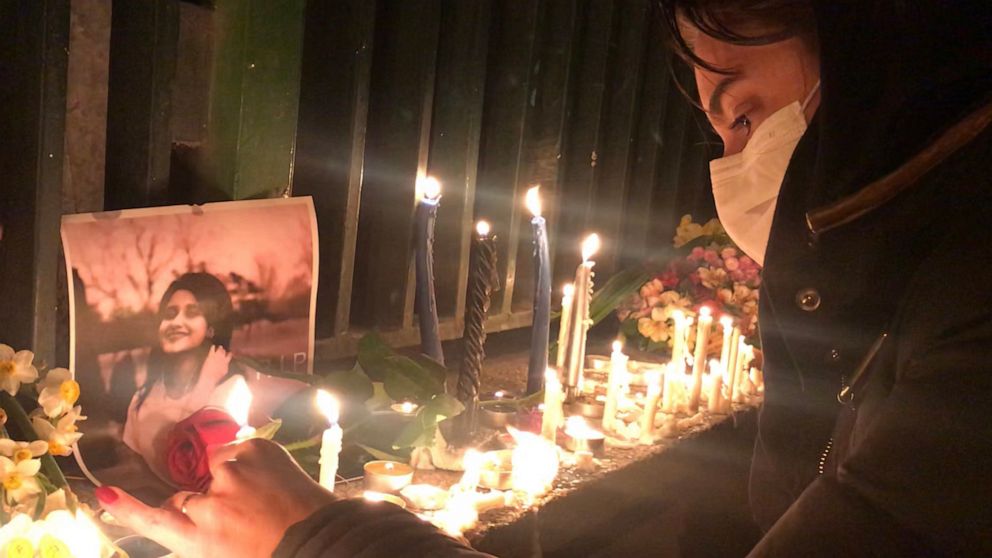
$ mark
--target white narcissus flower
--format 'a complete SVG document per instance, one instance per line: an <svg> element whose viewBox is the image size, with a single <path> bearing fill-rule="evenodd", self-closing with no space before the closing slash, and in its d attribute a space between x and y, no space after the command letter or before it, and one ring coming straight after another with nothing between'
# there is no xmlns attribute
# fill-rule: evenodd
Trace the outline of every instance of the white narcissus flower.
<svg viewBox="0 0 992 558"><path fill-rule="evenodd" d="M82 436L75 423L80 420L85 420L86 417L80 415L81 409L78 405L71 410L54 425L48 419L38 416L33 417L32 421L36 432L41 439L48 441L49 451L52 455L65 456L71 455L73 446Z"/></svg>
<svg viewBox="0 0 992 558"><path fill-rule="evenodd" d="M21 384L34 382L38 377L38 370L33 364L34 353L24 350L15 352L13 348L4 344L0 344L0 390L6 391L11 395L16 395Z"/></svg>
<svg viewBox="0 0 992 558"><path fill-rule="evenodd" d="M29 459L15 463L14 461L4 456L0 456L0 482L5 490L9 500L19 502L27 499L39 493L41 488L36 478L41 466L41 461L37 459Z"/></svg>
<svg viewBox="0 0 992 558"><path fill-rule="evenodd" d="M73 408L80 395L80 386L73 378L71 372L64 368L55 368L48 372L45 377L39 385L39 396L38 400L47 416L53 418L60 416Z"/></svg>
<svg viewBox="0 0 992 558"><path fill-rule="evenodd" d="M30 442L22 442L5 438L0 440L0 454L12 459L15 463L41 456L48 452L48 443L41 440Z"/></svg>

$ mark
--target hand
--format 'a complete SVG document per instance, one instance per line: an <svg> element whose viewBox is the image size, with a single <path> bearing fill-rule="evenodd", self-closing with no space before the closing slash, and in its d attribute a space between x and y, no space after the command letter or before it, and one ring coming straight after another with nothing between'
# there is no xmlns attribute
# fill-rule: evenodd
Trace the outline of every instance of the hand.
<svg viewBox="0 0 992 558"><path fill-rule="evenodd" d="M206 494L182 492L176 494L160 508L149 507L117 488L103 487L97 489L96 496L107 511L124 525L168 548L183 558L206 556L219 558L232 557L270 557L288 528L336 499L334 495L312 480L283 448L270 441L259 439L250 439L243 442L213 447L209 451L209 462L214 479Z"/></svg>
<svg viewBox="0 0 992 558"><path fill-rule="evenodd" d="M197 384L211 389L220 383L220 382L228 373L232 355L222 347L215 345L210 348L202 366Z"/></svg>

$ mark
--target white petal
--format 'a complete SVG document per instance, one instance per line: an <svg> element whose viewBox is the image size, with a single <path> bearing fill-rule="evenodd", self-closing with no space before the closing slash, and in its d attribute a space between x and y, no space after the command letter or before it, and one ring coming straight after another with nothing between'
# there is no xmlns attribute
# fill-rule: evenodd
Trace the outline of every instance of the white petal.
<svg viewBox="0 0 992 558"><path fill-rule="evenodd" d="M49 445L48 442L41 440L36 440L28 444L28 448L29 448L33 456L37 457L43 455L48 452Z"/></svg>
<svg viewBox="0 0 992 558"><path fill-rule="evenodd" d="M27 477L34 477L40 471L41 463L40 459L27 459L17 463L16 468L19 473Z"/></svg>
<svg viewBox="0 0 992 558"><path fill-rule="evenodd" d="M17 365L22 366L29 366L33 363L34 353L27 350L23 350L15 353L13 360Z"/></svg>
<svg viewBox="0 0 992 558"><path fill-rule="evenodd" d="M16 470L16 466L12 460L4 456L0 456L0 473L5 479L12 472Z"/></svg>
<svg viewBox="0 0 992 558"><path fill-rule="evenodd" d="M14 375L17 380L23 383L30 383L36 381L38 377L38 370L33 366L29 366L25 367L16 367Z"/></svg>
<svg viewBox="0 0 992 558"><path fill-rule="evenodd" d="M15 396L19 387L20 383L12 376L5 376L0 382L0 390L8 392L11 396Z"/></svg>
<svg viewBox="0 0 992 558"><path fill-rule="evenodd" d="M11 346L4 344L0 344L0 361L14 360L13 359L15 352Z"/></svg>
<svg viewBox="0 0 992 558"><path fill-rule="evenodd" d="M12 456L17 449L19 444L13 440L5 438L0 439L0 454L8 456Z"/></svg>

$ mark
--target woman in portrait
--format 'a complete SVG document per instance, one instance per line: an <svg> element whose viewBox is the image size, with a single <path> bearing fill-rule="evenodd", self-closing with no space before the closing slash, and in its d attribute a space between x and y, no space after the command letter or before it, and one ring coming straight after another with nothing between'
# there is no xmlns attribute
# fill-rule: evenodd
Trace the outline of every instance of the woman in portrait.
<svg viewBox="0 0 992 558"><path fill-rule="evenodd" d="M247 383L255 395L248 423L259 424L266 422L288 398L307 387L302 383L268 376L232 363L231 342L234 321L232 300L224 284L210 273L195 272L182 275L172 282L163 295L158 310L157 344L149 354L146 379L130 401L123 433L123 442L143 458L148 467L161 479L171 482L165 459L168 437L177 423L206 407L225 408L236 383Z"/></svg>

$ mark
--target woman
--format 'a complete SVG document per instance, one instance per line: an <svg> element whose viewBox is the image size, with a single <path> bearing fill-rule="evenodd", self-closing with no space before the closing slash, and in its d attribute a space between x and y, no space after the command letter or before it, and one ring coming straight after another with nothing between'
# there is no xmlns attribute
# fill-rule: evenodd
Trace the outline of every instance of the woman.
<svg viewBox="0 0 992 558"><path fill-rule="evenodd" d="M261 425L275 417L290 418L284 430L296 439L307 438L323 421L313 419L316 411L306 412L312 405L303 405L304 411L300 411L300 400L306 398L307 385L297 381L273 377L232 363L230 346L233 329L233 310L231 298L222 282L209 273L186 273L176 279L164 292L159 308L158 344L149 355L146 380L131 400L123 435L125 444L140 455L155 474L164 481L172 483L165 461L168 436L176 424L204 407L226 408L232 391L238 383L246 383L253 395L248 424Z"/></svg>
<svg viewBox="0 0 992 558"><path fill-rule="evenodd" d="M751 499L756 519L766 532L752 556L992 556L992 420L992 368L986 355L992 344L992 232L992 180L988 169L992 155L992 48L988 2L784 0L662 0L660 7L678 53L694 67L700 104L724 145L724 154L711 167L717 209L732 238L764 266L760 318L766 389L751 473ZM379 539L368 508L324 494L322 504L300 498L303 512L273 526L263 550L280 549L280 556L403 555L402 550ZM202 514L208 510L250 509L250 487L239 491L207 494L189 499L188 520L176 511L147 509L109 488L98 496L109 508L163 541L177 542L177 532L206 545L233 538L231 533L207 527ZM421 528L416 540L425 546L441 537ZM410 537L396 539L412 548Z"/></svg>
<svg viewBox="0 0 992 558"><path fill-rule="evenodd" d="M159 305L158 346L152 349L148 362L146 380L131 400L122 438L127 446L142 456L152 471L166 482L171 481L164 462L167 437L176 423L207 406L224 407L231 389L238 380L238 375L231 371L229 350L233 326L233 311L231 299L223 283L209 273L187 273L176 279L166 290Z"/></svg>

